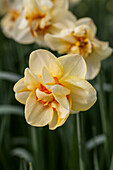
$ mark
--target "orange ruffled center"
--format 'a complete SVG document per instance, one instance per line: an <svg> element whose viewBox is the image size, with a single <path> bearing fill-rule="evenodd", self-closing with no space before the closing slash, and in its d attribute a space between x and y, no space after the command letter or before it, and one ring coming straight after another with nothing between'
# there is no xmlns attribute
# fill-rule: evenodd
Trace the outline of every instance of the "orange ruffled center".
<svg viewBox="0 0 113 170"><path fill-rule="evenodd" d="M70 49L70 52L68 53L76 53L83 56L85 60L88 56L92 51L92 45L89 39L87 38L85 37L87 36L76 37L78 36L75 37L76 41L75 44L72 45Z"/></svg>
<svg viewBox="0 0 113 170"><path fill-rule="evenodd" d="M40 84L40 87L36 89L36 101L40 102L41 103L46 106L48 105L49 107L52 103L52 102L56 103L54 102L58 103L52 93L50 89L47 89L44 85ZM62 85L62 86L64 85L60 84L57 77L53 77L55 82L54 81L54 85L57 84ZM68 102L69 100L69 95L66 95ZM52 107L55 112L56 110L56 108ZM43 96L45 97L42 97Z"/></svg>

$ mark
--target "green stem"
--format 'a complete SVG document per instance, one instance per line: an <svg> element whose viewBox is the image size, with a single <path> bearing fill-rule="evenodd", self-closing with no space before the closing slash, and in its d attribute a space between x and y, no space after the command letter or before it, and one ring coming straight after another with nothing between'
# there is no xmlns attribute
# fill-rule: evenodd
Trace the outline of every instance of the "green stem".
<svg viewBox="0 0 113 170"><path fill-rule="evenodd" d="M79 162L80 170L84 170L84 162L82 158L82 154L81 141L81 137L80 124L80 115L78 114L76 115L77 127L77 132L78 142L79 156Z"/></svg>
<svg viewBox="0 0 113 170"><path fill-rule="evenodd" d="M106 140L104 148L105 149L106 159L107 165L109 162L109 147L108 138L108 134L107 119L106 114L107 114L106 110L106 106L105 95L103 89L102 75L100 71L100 73L98 77L99 91L98 96L99 94L99 99L100 111L101 115L102 127L103 131L106 136Z"/></svg>

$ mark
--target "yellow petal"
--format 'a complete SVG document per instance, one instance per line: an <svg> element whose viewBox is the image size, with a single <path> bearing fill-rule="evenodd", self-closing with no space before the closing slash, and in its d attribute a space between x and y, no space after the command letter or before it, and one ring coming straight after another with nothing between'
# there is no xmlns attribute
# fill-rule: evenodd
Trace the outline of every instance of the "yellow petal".
<svg viewBox="0 0 113 170"><path fill-rule="evenodd" d="M52 93L50 94L45 93L41 91L37 88L36 91L36 95L40 101L41 100L45 102L49 102L48 103L53 100L53 96Z"/></svg>
<svg viewBox="0 0 113 170"><path fill-rule="evenodd" d="M57 111L54 111L53 114L51 122L49 124L49 128L50 130L54 130L58 127L64 124L68 117L69 116L72 104L71 98L69 98L70 107L67 114L67 111L66 113L62 112L62 113L59 111L65 111L63 110L62 109L57 107ZM64 118L61 118L62 117Z"/></svg>
<svg viewBox="0 0 113 170"><path fill-rule="evenodd" d="M23 23L23 16L22 16L20 17L19 17L17 21L15 23L13 30L13 39L18 42L22 44L30 44L34 42L35 40L35 39L32 35L30 31L30 28L29 27L25 27L26 23L25 24L25 19ZM22 28L23 25L24 28Z"/></svg>
<svg viewBox="0 0 113 170"><path fill-rule="evenodd" d="M60 95L60 96L65 95L65 96L70 94L70 90L62 86L62 85L57 84L50 87L50 88L53 94Z"/></svg>
<svg viewBox="0 0 113 170"><path fill-rule="evenodd" d="M48 45L48 47L49 47L53 50L58 51L59 54L63 54L68 52L70 47L70 44L67 42L62 40L62 39L55 35L47 34L45 36L45 40Z"/></svg>
<svg viewBox="0 0 113 170"><path fill-rule="evenodd" d="M41 86L39 85L42 84L43 84L42 81L40 77L35 75L35 74L31 72L29 68L26 68L25 71L25 78L24 82L27 87L29 90L33 90Z"/></svg>
<svg viewBox="0 0 113 170"><path fill-rule="evenodd" d="M27 17L29 17L36 14L38 9L37 8L37 3L33 0L23 0L23 4L26 16Z"/></svg>
<svg viewBox="0 0 113 170"><path fill-rule="evenodd" d="M42 74L42 78L45 85L52 84L55 82L52 76L46 67L43 67Z"/></svg>
<svg viewBox="0 0 113 170"><path fill-rule="evenodd" d="M68 54L70 55L65 55L61 57L59 57L59 60L63 66L63 75L60 79L60 83L62 81L66 78L72 76L76 76L81 78L85 78L86 74L86 64L83 58L84 57L79 56L81 55L72 54Z"/></svg>
<svg viewBox="0 0 113 170"><path fill-rule="evenodd" d="M58 117L58 113L55 111L53 111L51 123L50 121L49 126L50 131L51 130L55 130L57 127Z"/></svg>
<svg viewBox="0 0 113 170"><path fill-rule="evenodd" d="M63 83L65 86L66 87L70 89L71 90L71 94L70 95L72 99L72 110L77 111L84 111L89 109L95 102L97 98L96 97L96 92L95 90L87 81L77 77L70 77L66 79Z"/></svg>
<svg viewBox="0 0 113 170"><path fill-rule="evenodd" d="M74 27L75 25L75 23L77 19L76 19L75 15L73 15L70 11L64 10L60 8L57 8L53 10L52 13L53 18L53 22L59 22L59 23L63 21L63 20L68 21L70 21L74 23Z"/></svg>
<svg viewBox="0 0 113 170"><path fill-rule="evenodd" d="M52 75L54 77L59 77L57 78L61 77L62 73L63 73L63 69L61 64L58 60L53 54L46 50L40 50L42 49L38 50L37 50L31 53L30 57L29 64L31 71L35 73L36 74L38 74L42 75L43 66L44 67L46 67Z"/></svg>
<svg viewBox="0 0 113 170"><path fill-rule="evenodd" d="M61 104L56 102L52 102L51 107L56 109L58 113L58 115L62 120L62 118L66 118L67 116L67 114L68 116L71 110L72 105L72 101L70 97L69 98L69 108L67 109L64 108Z"/></svg>
<svg viewBox="0 0 113 170"><path fill-rule="evenodd" d="M101 64L100 61L100 56L99 56L95 53L93 53L87 57L86 60L87 70L86 79L89 80L94 79L97 75L99 73Z"/></svg>
<svg viewBox="0 0 113 170"><path fill-rule="evenodd" d="M29 91L22 91L24 92L19 92L15 93L15 96L16 100L23 104L25 104L27 99L29 96L31 92Z"/></svg>
<svg viewBox="0 0 113 170"><path fill-rule="evenodd" d="M82 18L76 21L76 26L84 25L84 24L89 26L93 32L94 37L95 36L97 31L97 29L92 19L88 17L83 17L85 18Z"/></svg>
<svg viewBox="0 0 113 170"><path fill-rule="evenodd" d="M94 52L97 53L95 54L99 56L101 60L103 60L110 56L112 54L113 50L110 46L109 48L109 43L108 42L100 41L96 39L94 39L93 42L94 48Z"/></svg>
<svg viewBox="0 0 113 170"><path fill-rule="evenodd" d="M52 3L54 3L55 7L59 7L64 9L68 9L69 5L69 1L67 0L56 0Z"/></svg>
<svg viewBox="0 0 113 170"><path fill-rule="evenodd" d="M93 39L94 38L94 34L90 27L89 26L84 24L85 25L80 25L76 27L75 26L74 32L74 36L79 37L84 37L84 36L90 39Z"/></svg>
<svg viewBox="0 0 113 170"><path fill-rule="evenodd" d="M13 91L14 89L14 92L24 91L28 90L26 85L24 83L24 78L21 78L14 86Z"/></svg>
<svg viewBox="0 0 113 170"><path fill-rule="evenodd" d="M69 103L66 96L62 95L63 96L57 95L53 93L54 96L57 102L61 104L63 108L64 107L67 111L69 108Z"/></svg>
<svg viewBox="0 0 113 170"><path fill-rule="evenodd" d="M24 78L21 79L15 84L13 89L15 93L15 94L16 101L17 99L20 103L25 104L28 97L30 93L30 92L27 88L24 83Z"/></svg>
<svg viewBox="0 0 113 170"><path fill-rule="evenodd" d="M36 97L35 93L32 92L29 96L26 102L25 109L25 116L27 123L31 124L30 125L39 127L40 126L44 126L48 124L52 119L53 109L51 107L45 106L41 103L37 101L36 102Z"/></svg>

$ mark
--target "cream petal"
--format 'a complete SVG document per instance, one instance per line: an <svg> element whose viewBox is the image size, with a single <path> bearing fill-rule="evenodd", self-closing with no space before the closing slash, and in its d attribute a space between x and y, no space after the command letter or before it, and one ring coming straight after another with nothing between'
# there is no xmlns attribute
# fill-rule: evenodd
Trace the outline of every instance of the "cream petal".
<svg viewBox="0 0 113 170"><path fill-rule="evenodd" d="M94 34L90 27L89 26L84 24L85 25L80 25L75 27L73 35L77 37L84 37L85 35L85 37L90 39L91 41L94 37Z"/></svg>
<svg viewBox="0 0 113 170"><path fill-rule="evenodd" d="M94 49L95 53L99 56L100 56L100 59L103 60L110 56L112 54L113 50L110 46L109 48L109 43L107 42L97 40L99 39L94 39L93 41Z"/></svg>
<svg viewBox="0 0 113 170"><path fill-rule="evenodd" d="M42 49L38 50L37 50L31 53L30 57L29 64L31 71L35 73L35 74L39 74L42 75L43 66L44 67L46 67L50 73L51 73L53 77L57 77L57 78L61 77L61 76L63 72L63 68L61 64L58 60L53 54L46 50L40 50Z"/></svg>
<svg viewBox="0 0 113 170"><path fill-rule="evenodd" d="M53 2L50 0L38 0L37 3L39 9L42 10L47 10L53 7Z"/></svg>
<svg viewBox="0 0 113 170"><path fill-rule="evenodd" d="M53 31L52 34L56 34L60 32L62 30L68 28L75 28L76 17L70 12L66 10L64 10L60 8L54 8L51 13L52 19L51 21L52 25L51 27L55 28L51 31Z"/></svg>
<svg viewBox="0 0 113 170"><path fill-rule="evenodd" d="M55 130L57 127L58 117L58 113L55 111L53 111L52 119L50 123L49 124L49 129L51 130Z"/></svg>
<svg viewBox="0 0 113 170"><path fill-rule="evenodd" d="M55 0L54 3L55 6L58 7L65 9L68 9L69 5L69 1L67 0Z"/></svg>
<svg viewBox="0 0 113 170"><path fill-rule="evenodd" d="M26 102L25 109L25 116L27 123L31 124L30 125L39 127L40 126L44 126L48 124L52 119L53 109L51 107L45 106L41 103L37 101L36 102L36 97L35 93L32 92L29 96Z"/></svg>
<svg viewBox="0 0 113 170"><path fill-rule="evenodd" d="M66 116L69 112L69 110L64 108L60 103L54 102L53 104L52 102L52 107L56 109L60 118L65 118Z"/></svg>
<svg viewBox="0 0 113 170"><path fill-rule="evenodd" d="M66 88L61 85L57 84L54 85L50 87L50 88L53 94L63 96L61 95L65 95L65 96L70 94L70 90Z"/></svg>
<svg viewBox="0 0 113 170"><path fill-rule="evenodd" d="M99 56L95 53L93 53L87 57L85 61L86 61L87 69L86 79L89 80L94 79L96 77L100 70L101 65L100 60L100 56Z"/></svg>
<svg viewBox="0 0 113 170"><path fill-rule="evenodd" d="M29 68L26 68L25 71L25 78L24 82L25 84L29 90L33 90L41 86L40 85L40 84L44 84L43 83L40 77L31 72Z"/></svg>
<svg viewBox="0 0 113 170"><path fill-rule="evenodd" d="M29 96L31 92L29 91L21 91L23 92L19 92L15 93L15 96L16 100L23 104L25 104L27 99Z"/></svg>
<svg viewBox="0 0 113 170"><path fill-rule="evenodd" d="M76 19L75 15L73 15L70 11L64 10L60 8L55 8L52 12L52 17L54 18L51 20L55 23L58 22L62 22L64 20L73 21L71 22L75 23L77 19Z"/></svg>
<svg viewBox="0 0 113 170"><path fill-rule="evenodd" d="M65 55L61 57L58 58L61 63L63 66L63 76L60 78L59 82L61 82L66 78L72 76L76 76L81 78L85 78L87 69L86 66L86 64L83 58L84 57L79 56L81 55L72 54L68 54L70 55Z"/></svg>
<svg viewBox="0 0 113 170"><path fill-rule="evenodd" d="M24 78L21 78L14 86L13 88L14 92L25 91L27 91L28 90L26 85L24 83Z"/></svg>
<svg viewBox="0 0 113 170"><path fill-rule="evenodd" d="M54 35L55 34L59 34L59 32L65 29L70 29L71 28L72 29L73 28L74 30L75 26L75 22L73 22L70 20L65 19L63 20L62 18L62 22L60 19L60 21L56 21L55 19L55 21L53 20L51 27L53 30L47 33L50 33ZM53 19L54 19L54 18L53 17Z"/></svg>
<svg viewBox="0 0 113 170"><path fill-rule="evenodd" d="M71 45L65 41L55 35L47 34L45 36L45 40L48 45L48 47L49 47L53 50L59 51L58 52L59 54L63 54L68 52Z"/></svg>
<svg viewBox="0 0 113 170"><path fill-rule="evenodd" d="M37 2L34 0L23 0L23 4L26 16L28 17L34 15L32 14L36 14L38 9Z"/></svg>
<svg viewBox="0 0 113 170"><path fill-rule="evenodd" d="M54 84L55 80L54 82L54 79L46 67L43 67L42 74L42 78L45 85Z"/></svg>
<svg viewBox="0 0 113 170"><path fill-rule="evenodd" d="M52 102L51 107L56 109L58 113L58 115L60 118L60 119L68 117L66 116L69 115L70 111L71 111L72 103L71 97L70 96L68 101L69 103L69 108L67 109L64 108L61 104L56 102Z"/></svg>
<svg viewBox="0 0 113 170"><path fill-rule="evenodd" d="M72 110L77 111L84 111L89 109L95 102L97 98L96 97L96 92L94 88L85 80L78 77L73 77L75 76L71 77L70 77L66 79L63 83L65 86L66 87L70 89L71 90L71 94L70 95L72 99Z"/></svg>
<svg viewBox="0 0 113 170"><path fill-rule="evenodd" d="M60 126L64 124L68 117L69 116L72 105L72 101L70 96L69 99L69 107L70 105L68 112L66 110L66 113L62 111L65 111L64 108L62 110L61 106L62 108L61 104L58 108L57 106L56 109L56 110L58 110L53 112L53 116L51 122L49 124L49 129L52 130L53 130ZM56 105L53 104L54 108ZM63 113L60 112L61 110L62 112Z"/></svg>
<svg viewBox="0 0 113 170"><path fill-rule="evenodd" d="M60 96L62 95L57 95L53 93L53 97L54 96L56 101L62 105L62 107L64 107L67 111L69 108L69 103L66 96L64 95Z"/></svg>
<svg viewBox="0 0 113 170"><path fill-rule="evenodd" d="M36 95L38 98L38 99L48 103L53 100L53 96L52 93L48 94L44 92L40 91L37 87L36 91Z"/></svg>
<svg viewBox="0 0 113 170"><path fill-rule="evenodd" d="M76 21L76 26L84 25L84 24L89 26L93 32L94 36L96 35L97 29L92 19L88 17L84 17L86 18L82 18Z"/></svg>
<svg viewBox="0 0 113 170"><path fill-rule="evenodd" d="M14 40L22 44L30 44L35 42L35 39L32 35L30 31L30 28L29 27L21 28L23 23L21 23L23 19L23 17L21 17L17 19L17 22L16 20L12 33L13 31L13 35L12 35Z"/></svg>
<svg viewBox="0 0 113 170"><path fill-rule="evenodd" d="M15 97L20 103L25 104L28 97L30 93L30 92L27 88L24 83L24 78L21 79L15 84L13 89L15 93Z"/></svg>

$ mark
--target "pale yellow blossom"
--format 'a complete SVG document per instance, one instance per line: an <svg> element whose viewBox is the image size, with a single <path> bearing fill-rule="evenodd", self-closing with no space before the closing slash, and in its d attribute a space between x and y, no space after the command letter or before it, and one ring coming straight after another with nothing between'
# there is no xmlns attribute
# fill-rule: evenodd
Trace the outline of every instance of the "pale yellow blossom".
<svg viewBox="0 0 113 170"><path fill-rule="evenodd" d="M73 28L67 29L62 30L60 34L54 35L47 34L45 38L45 40L48 44L48 45L52 50L56 50L57 51L61 54L68 53L78 54L83 56L87 65L87 70L86 79L91 79L95 78L98 73L100 69L101 61L102 60L110 56L112 52L112 50L109 46L109 43L107 42L100 41L95 37L96 33L96 27L93 22L90 18L84 18L79 20L76 22L76 26L73 30Z"/></svg>
<svg viewBox="0 0 113 170"><path fill-rule="evenodd" d="M57 33L63 29L65 28L74 27L76 19L74 15L70 12L65 9L63 9L60 7L58 7L57 2L56 0L50 2L54 3L53 7L49 8L49 2L50 0L37 1L33 0L24 0L24 4L23 2L24 7L22 15L19 18L16 23L13 32L14 34L13 39L20 43L27 44L35 42L42 46L47 46L47 45L44 40L44 37L46 33L50 33L53 34ZM60 1L62 2L67 4L66 1Z"/></svg>
<svg viewBox="0 0 113 170"><path fill-rule="evenodd" d="M37 50L32 52L30 56L29 63L29 68L25 68L24 77L17 82L14 87L15 97L20 103L25 104L25 117L28 124L39 127L42 126L49 125L49 129L53 130L60 126L65 122L69 115L72 109L75 113L80 111L84 111L88 109L95 103L96 99L96 92L94 88L85 80L86 70L86 65L84 59L79 55L71 54L67 55L57 58L51 53L45 50Z"/></svg>
<svg viewBox="0 0 113 170"><path fill-rule="evenodd" d="M21 13L22 8L22 4L20 0L19 0L15 1L16 2L10 4L9 10L6 14L2 19L1 22L1 26L2 30L6 37L11 38L12 38L13 34L13 31L15 23L19 17Z"/></svg>

